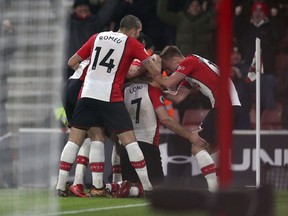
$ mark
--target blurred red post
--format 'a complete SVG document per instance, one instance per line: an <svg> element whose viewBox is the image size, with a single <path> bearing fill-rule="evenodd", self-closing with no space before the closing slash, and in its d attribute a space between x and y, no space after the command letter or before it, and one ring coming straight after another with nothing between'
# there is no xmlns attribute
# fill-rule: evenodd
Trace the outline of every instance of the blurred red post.
<svg viewBox="0 0 288 216"><path fill-rule="evenodd" d="M231 133L232 129L232 112L231 101L229 95L229 82L231 67L230 59L232 47L232 0L219 0L217 15L217 62L220 68L220 79L219 84L221 99L221 106L218 113L217 118L217 135L218 133L217 142L220 151L219 162L219 172L220 188L225 188L230 186L232 177L231 166L231 159L230 155L231 151L232 135Z"/></svg>

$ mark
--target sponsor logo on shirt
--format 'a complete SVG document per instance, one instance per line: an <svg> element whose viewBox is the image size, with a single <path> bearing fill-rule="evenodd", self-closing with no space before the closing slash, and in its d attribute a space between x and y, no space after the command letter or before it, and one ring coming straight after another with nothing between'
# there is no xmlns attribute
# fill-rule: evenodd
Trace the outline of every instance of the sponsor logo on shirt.
<svg viewBox="0 0 288 216"><path fill-rule="evenodd" d="M177 69L177 71L181 71L185 70L185 66L183 66L179 65Z"/></svg>
<svg viewBox="0 0 288 216"><path fill-rule="evenodd" d="M164 97L162 95L159 97L159 101L163 104L164 104Z"/></svg>

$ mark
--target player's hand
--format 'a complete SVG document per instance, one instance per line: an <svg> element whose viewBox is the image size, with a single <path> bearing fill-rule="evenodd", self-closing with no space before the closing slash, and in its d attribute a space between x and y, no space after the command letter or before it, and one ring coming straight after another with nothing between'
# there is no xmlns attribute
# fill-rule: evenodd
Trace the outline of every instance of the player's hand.
<svg viewBox="0 0 288 216"><path fill-rule="evenodd" d="M192 144L200 148L203 148L208 145L207 141L204 139L200 137L198 133L204 129L198 129L193 131L192 131L190 135L189 140Z"/></svg>
<svg viewBox="0 0 288 216"><path fill-rule="evenodd" d="M242 6L239 6L235 7L235 15L238 16L241 14L243 9L242 10Z"/></svg>
<svg viewBox="0 0 288 216"><path fill-rule="evenodd" d="M152 74L155 76L157 76L161 75L162 65L162 60L160 56L155 54L153 54L150 58L152 59L155 67L157 71L158 72Z"/></svg>
<svg viewBox="0 0 288 216"><path fill-rule="evenodd" d="M160 56L156 54L154 54L151 56L151 60L152 59L156 62L162 63L162 60Z"/></svg>

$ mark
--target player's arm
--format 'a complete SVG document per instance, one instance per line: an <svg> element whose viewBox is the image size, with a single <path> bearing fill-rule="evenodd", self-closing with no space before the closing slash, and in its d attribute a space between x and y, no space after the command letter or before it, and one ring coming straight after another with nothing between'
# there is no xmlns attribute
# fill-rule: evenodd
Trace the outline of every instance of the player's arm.
<svg viewBox="0 0 288 216"><path fill-rule="evenodd" d="M149 71L149 73L153 75L153 76L157 76L157 75L161 74L161 70L162 68L161 61L159 64L159 62L154 60L153 57L153 56L146 58L142 63L143 67Z"/></svg>
<svg viewBox="0 0 288 216"><path fill-rule="evenodd" d="M146 68L144 68L139 60L134 60L132 63L126 76L127 79L130 79L138 76L142 74L147 71Z"/></svg>
<svg viewBox="0 0 288 216"><path fill-rule="evenodd" d="M79 66L80 62L81 62L85 59L89 58L91 54L91 50L93 46L95 39L97 35L96 33L95 35L91 36L85 44L69 59L68 64L72 69L76 70Z"/></svg>
<svg viewBox="0 0 288 216"><path fill-rule="evenodd" d="M160 75L160 74L153 77L154 80L162 86L163 86L169 89L175 89L175 87L177 87L180 82L184 79L184 75L180 74L181 73L174 72L171 76L167 77L162 77L162 75Z"/></svg>
<svg viewBox="0 0 288 216"><path fill-rule="evenodd" d="M74 71L75 70L79 67L80 62L81 62L83 61L81 57L76 53L68 60L68 64L70 68L71 67Z"/></svg>
<svg viewBox="0 0 288 216"><path fill-rule="evenodd" d="M165 98L173 102L174 103L178 104L184 100L190 93L190 90L186 88L180 87L177 91L177 93L176 94L172 94L165 92L164 93Z"/></svg>
<svg viewBox="0 0 288 216"><path fill-rule="evenodd" d="M200 137L199 136L198 134L199 130L196 130L192 132L189 131L183 127L171 117L169 115L167 111L166 107L159 107L156 111L156 113L160 121L164 126L168 128L172 131L181 136L187 139L193 144L195 144L201 146L203 145L204 146L206 145L206 141Z"/></svg>

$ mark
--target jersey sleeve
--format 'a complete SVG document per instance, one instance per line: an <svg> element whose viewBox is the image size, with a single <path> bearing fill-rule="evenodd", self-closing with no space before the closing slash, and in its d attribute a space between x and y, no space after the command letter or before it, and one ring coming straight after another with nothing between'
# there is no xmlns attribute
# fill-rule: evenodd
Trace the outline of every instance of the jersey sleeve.
<svg viewBox="0 0 288 216"><path fill-rule="evenodd" d="M89 57L90 57L92 49L93 49L95 39L96 39L97 34L96 34L92 36L91 36L85 44L76 52L83 60L88 58Z"/></svg>
<svg viewBox="0 0 288 216"><path fill-rule="evenodd" d="M141 67L142 65L142 64L138 59L134 59L131 65Z"/></svg>
<svg viewBox="0 0 288 216"><path fill-rule="evenodd" d="M165 107L164 98L164 97L160 89L149 85L149 95L155 111L161 107Z"/></svg>
<svg viewBox="0 0 288 216"><path fill-rule="evenodd" d="M194 62L190 58L186 58L182 61L181 61L178 67L175 72L183 75L188 76L192 71L191 72L192 67L191 66Z"/></svg>

